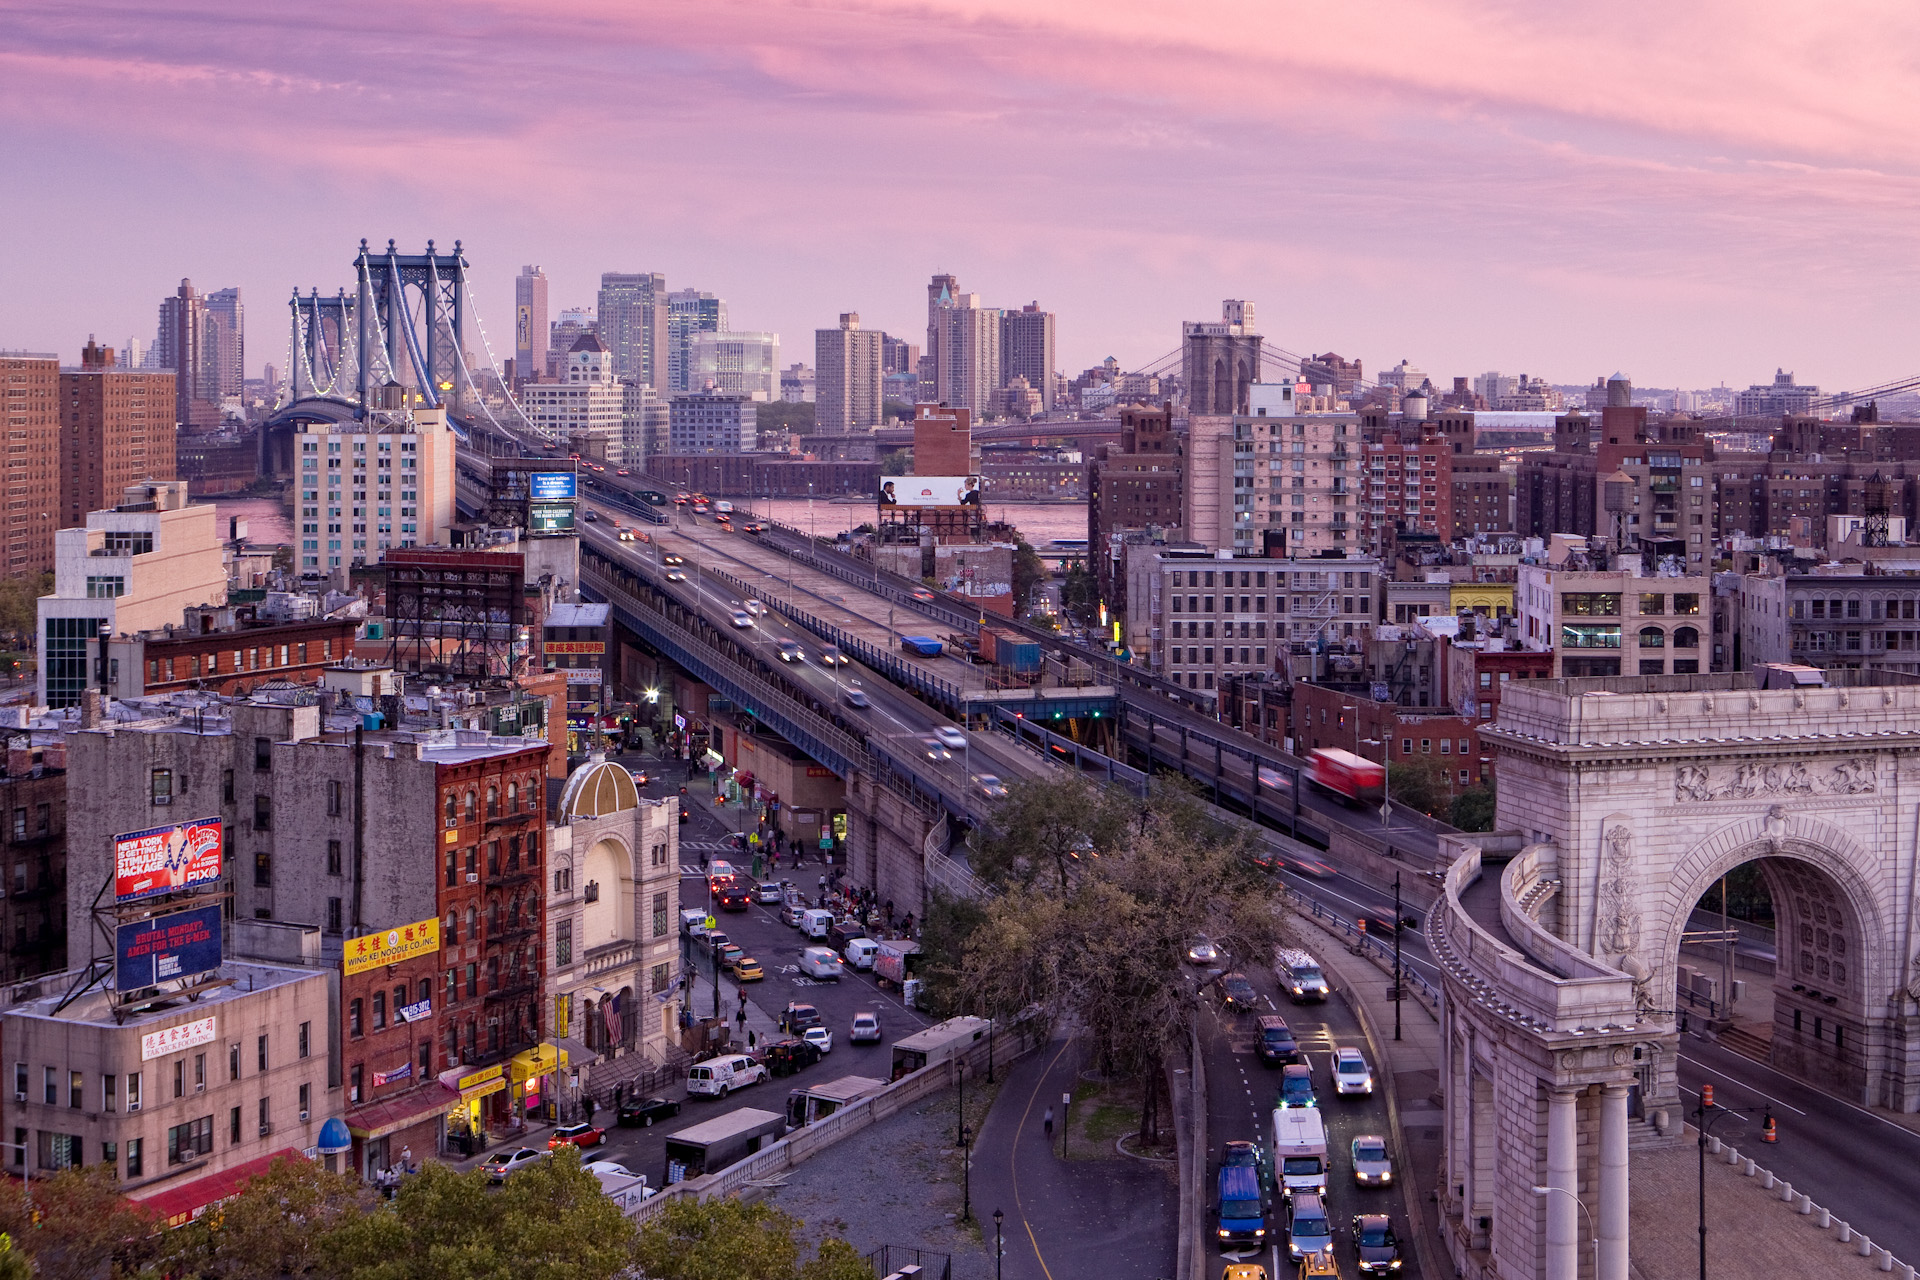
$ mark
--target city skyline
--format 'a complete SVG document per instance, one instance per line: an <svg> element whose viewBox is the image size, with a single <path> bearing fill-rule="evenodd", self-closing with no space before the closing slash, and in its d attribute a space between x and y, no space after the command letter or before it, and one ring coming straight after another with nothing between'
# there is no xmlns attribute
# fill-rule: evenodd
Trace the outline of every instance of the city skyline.
<svg viewBox="0 0 1920 1280"><path fill-rule="evenodd" d="M1136 368L1174 349L1181 321L1212 318L1222 297L1254 297L1274 346L1361 356L1373 370L1406 358L1440 378L1500 369L1574 384L1622 367L1642 386L1747 386L1782 366L1828 388L1859 387L1916 372L1912 331L1896 317L1920 255L1905 207L1920 139L1892 107L1912 77L1890 51L1910 45L1920 16L1781 13L1774 22L1741 21L1711 5L1692 12L1613 10L1597 30L1574 12L1510 17L1472 5L1379 7L1323 35L1248 5L1199 27L1168 6L1022 8L995 1L830 13L775 4L468 8L457 19L413 5L348 5L337 26L218 2L185 14L109 5L87 21L13 5L0 105L16 170L41 175L10 211L14 238L38 247L0 267L10 307L0 346L76 353L89 333L116 343L150 333L153 303L184 277L236 283L253 303L250 373L285 360L275 314L291 290L349 284L352 244L464 240L494 356L513 349L513 279L525 262L543 263L555 308L590 303L602 272L646 272L729 299L737 326L800 336L857 309L872 328L913 336L928 274L950 271L993 302L1037 300L1060 316L1058 364L1070 373L1111 355ZM134 207L113 195L148 180L182 184L201 198ZM606 145L570 146L579 112L552 110L560 99L584 106ZM913 156L945 156L938 180L914 181ZM351 216L315 191L354 189Z"/></svg>

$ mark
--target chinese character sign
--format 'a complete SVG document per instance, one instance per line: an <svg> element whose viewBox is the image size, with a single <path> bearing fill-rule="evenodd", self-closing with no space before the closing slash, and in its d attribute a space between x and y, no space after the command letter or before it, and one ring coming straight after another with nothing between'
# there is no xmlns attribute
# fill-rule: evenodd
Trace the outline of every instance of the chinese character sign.
<svg viewBox="0 0 1920 1280"><path fill-rule="evenodd" d="M125 901L182 891L206 884L217 884L221 876L222 830L219 818L210 818L118 836L114 839L116 900Z"/></svg>
<svg viewBox="0 0 1920 1280"><path fill-rule="evenodd" d="M348 939L343 944L344 973L348 975L436 952L440 949L439 922L436 918Z"/></svg>
<svg viewBox="0 0 1920 1280"><path fill-rule="evenodd" d="M142 1061L149 1060L200 1045L213 1042L216 1038L216 1016L209 1016L202 1019L142 1035Z"/></svg>

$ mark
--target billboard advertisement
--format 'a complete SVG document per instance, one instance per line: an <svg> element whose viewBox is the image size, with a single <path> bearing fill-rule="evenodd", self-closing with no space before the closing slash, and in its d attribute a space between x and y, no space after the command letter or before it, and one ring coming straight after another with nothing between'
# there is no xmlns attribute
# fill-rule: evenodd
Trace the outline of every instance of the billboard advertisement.
<svg viewBox="0 0 1920 1280"><path fill-rule="evenodd" d="M120 991L127 992L217 969L222 960L222 931L221 908L218 904L116 926L116 983Z"/></svg>
<svg viewBox="0 0 1920 1280"><path fill-rule="evenodd" d="M882 477L879 484L878 500L880 506L925 507L949 507L978 506L982 500L984 484L981 476L912 476Z"/></svg>
<svg viewBox="0 0 1920 1280"><path fill-rule="evenodd" d="M532 501L571 501L577 498L577 475L573 472L543 473L537 472L529 474L529 496Z"/></svg>
<svg viewBox="0 0 1920 1280"><path fill-rule="evenodd" d="M343 945L344 972L348 975L436 952L440 949L439 930L440 920L434 918L384 931L346 939Z"/></svg>
<svg viewBox="0 0 1920 1280"><path fill-rule="evenodd" d="M571 534L576 528L574 506L566 503L533 503L529 505L527 526L529 534Z"/></svg>
<svg viewBox="0 0 1920 1280"><path fill-rule="evenodd" d="M221 877L222 827L216 816L118 836L114 840L116 899L121 902L193 889L206 884L217 884Z"/></svg>

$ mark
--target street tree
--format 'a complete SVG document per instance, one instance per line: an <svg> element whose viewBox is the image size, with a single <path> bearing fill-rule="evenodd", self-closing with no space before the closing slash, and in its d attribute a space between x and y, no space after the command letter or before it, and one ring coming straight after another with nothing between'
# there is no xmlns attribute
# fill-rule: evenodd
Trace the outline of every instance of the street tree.
<svg viewBox="0 0 1920 1280"><path fill-rule="evenodd" d="M329 1171L309 1159L290 1157L275 1162L266 1173L252 1179L238 1195L165 1237L164 1273L229 1280L264 1280L330 1274L328 1237L360 1218L364 1191L357 1179Z"/></svg>
<svg viewBox="0 0 1920 1280"><path fill-rule="evenodd" d="M730 1196L703 1201L687 1197L666 1205L641 1229L632 1257L640 1272L651 1280L871 1280L873 1271L845 1240L830 1236L804 1264L798 1234L804 1223L764 1202L749 1203Z"/></svg>
<svg viewBox="0 0 1920 1280"><path fill-rule="evenodd" d="M1447 807L1449 800L1448 780L1439 763L1431 756L1419 756L1389 763L1387 771L1388 792L1394 804L1436 816Z"/></svg>
<svg viewBox="0 0 1920 1280"><path fill-rule="evenodd" d="M32 1263L35 1274L48 1280L93 1280L112 1271L132 1275L147 1265L160 1249L159 1227L151 1211L140 1208L120 1194L112 1166L100 1165L65 1169L49 1176L32 1178L30 1182L0 1181L0 1229Z"/></svg>
<svg viewBox="0 0 1920 1280"><path fill-rule="evenodd" d="M990 884L1031 885L1037 875L1051 872L1064 893L1071 867L1116 843L1125 833L1134 808L1125 794L1078 777L1059 780L1031 779L1010 783L1008 796L994 810L989 825L969 843L975 873Z"/></svg>

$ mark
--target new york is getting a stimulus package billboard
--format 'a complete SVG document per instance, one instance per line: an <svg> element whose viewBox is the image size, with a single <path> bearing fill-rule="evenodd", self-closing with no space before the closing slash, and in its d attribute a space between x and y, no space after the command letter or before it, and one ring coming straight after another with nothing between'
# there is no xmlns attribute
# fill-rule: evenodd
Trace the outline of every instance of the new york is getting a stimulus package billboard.
<svg viewBox="0 0 1920 1280"><path fill-rule="evenodd" d="M116 900L123 902L193 889L202 885L219 883L222 867L222 825L216 816L117 836L114 840Z"/></svg>
<svg viewBox="0 0 1920 1280"><path fill-rule="evenodd" d="M912 476L882 477L879 482L878 501L880 506L923 507L959 507L980 505L984 489L982 478L977 476Z"/></svg>
<svg viewBox="0 0 1920 1280"><path fill-rule="evenodd" d="M121 992L135 991L169 980L185 978L220 968L222 957L222 925L220 905L216 904L116 926L116 985Z"/></svg>

